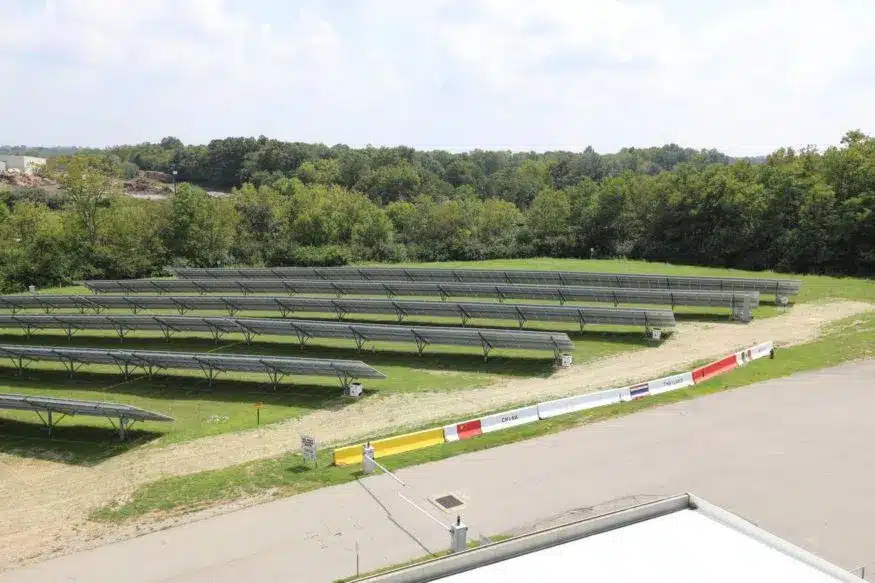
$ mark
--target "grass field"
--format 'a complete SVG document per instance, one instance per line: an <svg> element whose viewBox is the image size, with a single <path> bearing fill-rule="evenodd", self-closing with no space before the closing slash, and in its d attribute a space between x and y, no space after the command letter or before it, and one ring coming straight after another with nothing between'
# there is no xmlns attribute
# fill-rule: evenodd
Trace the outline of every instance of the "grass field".
<svg viewBox="0 0 875 583"><path fill-rule="evenodd" d="M349 401L341 397L336 378L296 378L274 390L263 375L228 374L209 387L199 373L181 373L152 380L137 378L125 383L114 367L89 366L70 379L59 365L37 363L20 375L0 361L0 392L121 402L168 414L177 419L174 424L143 423L130 441L121 445L108 420L84 417L63 420L50 441L34 413L0 412L0 451L22 455L62 459L74 463L91 463L151 440L165 445L200 437L251 428L257 423L253 403L262 401L261 424L297 418L315 409L344 407ZM167 344L159 334L133 333L122 344L112 332L77 332L72 341L73 346L281 355L362 360L387 374L389 379L366 382L366 396L396 392L445 391L489 385L504 376L547 377L554 370L551 353L495 351L485 363L479 349L429 346L421 357L411 344L376 343L373 350L356 351L353 341L314 340L303 350L292 337L261 337L247 346L240 335L226 335L218 345L206 335L180 335ZM587 271L769 277L788 277L784 275L625 261L598 261L543 259L431 264L442 267ZM582 334L575 325L531 322L526 329L566 331L575 343L574 359L580 363L625 351L646 349L650 344L639 329L588 327ZM803 291L796 301L811 301L834 297L875 301L875 282L804 275ZM27 340L19 330L0 330L0 343L69 346L67 338L61 331L41 332ZM727 310L677 309L678 319L724 320ZM458 325L459 321L439 318L410 318L405 325ZM472 326L514 328L514 321L473 321ZM91 294L85 287L73 286L40 293ZM780 310L767 302L755 311L755 317L770 317ZM349 320L394 323L394 317L368 316ZM327 314L294 314L296 318L329 319ZM237 314L241 317L280 316L272 313L256 312ZM227 315L202 312L198 315Z"/></svg>
<svg viewBox="0 0 875 583"><path fill-rule="evenodd" d="M875 313L868 314L840 321L826 329L819 340L778 351L775 360L763 359L702 384L649 398L566 415L535 423L483 435L475 439L449 443L381 459L381 463L393 470L548 434L580 425L645 409L799 372L837 365L847 361L875 357ZM121 521L153 513L194 511L214 503L263 493L269 490L280 496L289 496L325 486L351 481L361 476L359 468L331 466L331 450L319 451L319 467L315 468L295 454L267 460L252 462L228 468L160 480L139 489L123 504L105 507L94 512L91 518L107 521Z"/></svg>

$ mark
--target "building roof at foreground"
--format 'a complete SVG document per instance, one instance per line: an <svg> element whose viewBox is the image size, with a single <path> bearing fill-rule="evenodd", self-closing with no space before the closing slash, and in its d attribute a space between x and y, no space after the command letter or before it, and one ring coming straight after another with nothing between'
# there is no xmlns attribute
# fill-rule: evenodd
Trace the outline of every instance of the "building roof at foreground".
<svg viewBox="0 0 875 583"><path fill-rule="evenodd" d="M655 583L731 583L788 582L809 583L860 582L859 578L840 568L777 537L734 515L691 494L677 496L522 536L361 580L368 583L511 583L596 581L600 583L640 582Z"/></svg>

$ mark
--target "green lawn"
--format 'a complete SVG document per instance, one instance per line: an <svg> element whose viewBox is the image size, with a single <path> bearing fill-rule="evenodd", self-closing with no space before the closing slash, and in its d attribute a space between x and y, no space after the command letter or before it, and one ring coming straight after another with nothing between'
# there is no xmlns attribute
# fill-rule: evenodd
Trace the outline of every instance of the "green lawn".
<svg viewBox="0 0 875 583"><path fill-rule="evenodd" d="M381 459L381 463L393 470L514 442L560 431L588 423L678 401L684 400L794 373L837 365L843 362L875 356L875 312L841 321L829 327L818 341L777 351L775 360L763 359L702 384L649 398L566 415L481 436L474 439L450 443ZM161 480L140 488L122 504L98 509L91 515L94 519L112 521L124 520L156 512L186 512L196 510L214 503L273 490L280 496L289 496L317 488L354 480L361 475L358 467L331 467L331 450L324 450L319 453L319 468L314 468L295 454L267 460L256 461L228 468Z"/></svg>

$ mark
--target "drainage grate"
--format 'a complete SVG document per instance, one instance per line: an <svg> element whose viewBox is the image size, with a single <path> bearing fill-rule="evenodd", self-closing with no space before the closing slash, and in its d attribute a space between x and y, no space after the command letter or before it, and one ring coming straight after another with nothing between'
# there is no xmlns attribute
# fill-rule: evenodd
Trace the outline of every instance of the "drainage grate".
<svg viewBox="0 0 875 583"><path fill-rule="evenodd" d="M460 499L453 495L447 495L433 499L434 502L444 509L447 510L463 505L463 503Z"/></svg>

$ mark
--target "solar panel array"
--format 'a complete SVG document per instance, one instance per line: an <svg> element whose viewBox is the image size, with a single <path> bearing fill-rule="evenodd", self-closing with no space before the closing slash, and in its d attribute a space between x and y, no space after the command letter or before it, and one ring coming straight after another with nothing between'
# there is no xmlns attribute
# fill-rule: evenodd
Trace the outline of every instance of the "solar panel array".
<svg viewBox="0 0 875 583"><path fill-rule="evenodd" d="M539 332L469 328L421 327L375 324L357 324L284 319L138 315L0 315L0 328L24 328L29 333L35 329L64 329L71 335L76 330L114 330L123 338L128 331L161 331L168 339L175 332L199 332L210 333L218 340L225 333L242 333L248 342L255 335L296 336L303 346L311 338L347 339L355 341L359 350L367 341L404 342L416 343L419 353L428 345L476 346L483 349L485 356L493 349L547 350L556 353L573 350L574 346L566 333Z"/></svg>
<svg viewBox="0 0 875 583"><path fill-rule="evenodd" d="M330 281L345 280L442 282L530 284L596 287L723 291L750 291L787 296L799 294L802 280L759 278L694 277L653 274L620 274L584 272L523 270L491 270L469 269L368 267L276 267L272 268L178 268L173 271L179 278L190 279L317 279Z"/></svg>
<svg viewBox="0 0 875 583"><path fill-rule="evenodd" d="M348 314L394 315L400 323L405 317L445 317L460 318L464 326L472 319L515 320L521 327L528 321L562 322L574 322L582 325L611 325L642 326L650 328L666 328L675 326L674 312L664 309L613 308L593 306L565 306L530 304L512 304L477 302L448 302L388 299L346 299L251 295L247 296L177 296L155 295L126 296L104 295L89 296L73 295L13 295L0 297L0 309L10 310L14 313L22 310L41 309L46 311L61 310L101 311L125 309L137 313L143 310L176 310L182 314L190 311L225 310L232 316L241 311L281 312L284 316L293 313L320 313L333 314L341 320Z"/></svg>
<svg viewBox="0 0 875 583"><path fill-rule="evenodd" d="M176 293L270 293L344 295L439 296L443 299L451 297L493 297L499 299L554 300L563 303L571 301L630 304L712 307L736 307L746 303L752 308L759 304L759 292L720 292L647 289L616 289L589 287L512 284L420 282L388 281L384 282L362 281L337 281L264 279L236 280L227 279L193 280L138 279L134 280L96 280L84 282L88 288L97 293L132 293L153 292Z"/></svg>
<svg viewBox="0 0 875 583"><path fill-rule="evenodd" d="M151 376L155 371L175 369L201 370L211 383L219 373L230 372L267 373L275 385L288 375L315 376L337 376L345 388L351 380L358 378L386 378L384 374L359 361L316 359L211 353L112 350L79 348L44 347L13 345L0 345L0 358L11 359L17 368L23 369L26 363L34 361L52 361L62 363L71 375L83 364L116 365L127 378L134 370L141 369Z"/></svg>
<svg viewBox="0 0 875 583"><path fill-rule="evenodd" d="M27 395L5 394L0 394L0 409L30 411L51 411L68 415L81 415L118 418L141 421L171 422L175 420L172 417L143 409L130 405L107 402L41 397Z"/></svg>
<svg viewBox="0 0 875 583"><path fill-rule="evenodd" d="M48 429L49 435L60 420L67 416L84 415L89 416L106 417L110 419L118 419L118 428L121 439L125 438L127 431L135 421L147 421L170 422L175 421L172 417L139 408L134 406L115 403L9 394L0 394L0 409L28 411L36 413ZM59 417L53 416L60 413ZM47 414L44 418L42 413Z"/></svg>

